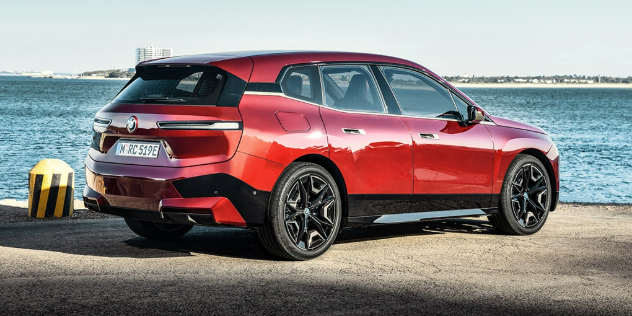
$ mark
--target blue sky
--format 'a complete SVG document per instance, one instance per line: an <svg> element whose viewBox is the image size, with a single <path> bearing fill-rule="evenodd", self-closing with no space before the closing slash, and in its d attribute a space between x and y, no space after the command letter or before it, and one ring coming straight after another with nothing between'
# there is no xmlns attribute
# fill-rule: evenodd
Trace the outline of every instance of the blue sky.
<svg viewBox="0 0 632 316"><path fill-rule="evenodd" d="M223 51L282 49L355 51L392 55L415 61L442 75L472 74L477 75L535 75L574 74L620 76L632 76L632 1L400 1L297 1L117 1L29 1L1 1L0 7L0 70L23 70L67 72L127 67L133 67L135 48L152 45L173 48L176 55Z"/></svg>

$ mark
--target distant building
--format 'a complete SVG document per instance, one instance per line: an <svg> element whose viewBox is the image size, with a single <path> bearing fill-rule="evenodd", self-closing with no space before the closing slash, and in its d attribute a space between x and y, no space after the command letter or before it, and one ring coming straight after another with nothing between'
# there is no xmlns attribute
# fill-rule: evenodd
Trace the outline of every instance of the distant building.
<svg viewBox="0 0 632 316"><path fill-rule="evenodd" d="M513 80L515 81L514 82L522 83L526 83L528 81L525 79L517 78Z"/></svg>
<svg viewBox="0 0 632 316"><path fill-rule="evenodd" d="M136 48L136 64L148 60L156 59L160 58L171 57L173 56L173 52L172 48L159 48L154 46L150 46L145 48Z"/></svg>
<svg viewBox="0 0 632 316"><path fill-rule="evenodd" d="M502 79L498 79L497 81L498 83L502 83L505 81Z"/></svg>
<svg viewBox="0 0 632 316"><path fill-rule="evenodd" d="M536 83L536 84L540 82L538 79L532 79L528 81L531 83Z"/></svg>

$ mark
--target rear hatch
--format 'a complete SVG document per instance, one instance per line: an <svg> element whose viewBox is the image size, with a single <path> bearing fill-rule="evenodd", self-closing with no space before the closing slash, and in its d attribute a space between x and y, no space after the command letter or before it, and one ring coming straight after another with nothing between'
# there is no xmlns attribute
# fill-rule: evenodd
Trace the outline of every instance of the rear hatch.
<svg viewBox="0 0 632 316"><path fill-rule="evenodd" d="M218 67L206 65L161 64L157 65L137 66L137 73L113 100L96 114L90 156L95 160L105 162L138 165L181 167L221 162L230 159L235 153L242 135L242 120L237 107L245 89L246 81Z"/></svg>

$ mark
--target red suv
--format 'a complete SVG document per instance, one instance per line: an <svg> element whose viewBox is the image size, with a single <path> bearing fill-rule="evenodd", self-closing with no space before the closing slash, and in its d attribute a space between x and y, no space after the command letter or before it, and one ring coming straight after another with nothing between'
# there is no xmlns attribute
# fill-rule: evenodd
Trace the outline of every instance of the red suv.
<svg viewBox="0 0 632 316"><path fill-rule="evenodd" d="M312 259L327 250L342 227L352 223L394 223L453 217L487 216L492 225L502 233L522 235L537 232L557 205L559 188L558 151L548 135L537 127L492 116L456 88L426 68L407 60L371 54L330 52L236 52L177 57L143 62L136 67L137 73L111 102L96 114L91 148L85 163L87 185L83 193L86 206L92 210L122 216L134 233L152 239L170 239L182 236L194 225L219 225L255 228L263 245L272 254L294 260Z"/></svg>

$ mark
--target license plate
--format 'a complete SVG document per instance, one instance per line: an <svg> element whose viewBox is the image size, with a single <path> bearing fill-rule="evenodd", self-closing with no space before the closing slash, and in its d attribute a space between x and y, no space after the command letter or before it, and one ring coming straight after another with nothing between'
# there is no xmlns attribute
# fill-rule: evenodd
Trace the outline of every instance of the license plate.
<svg viewBox="0 0 632 316"><path fill-rule="evenodd" d="M157 158L159 149L159 143L149 142L134 142L118 141L116 149L116 156L129 156L136 157L153 158Z"/></svg>

